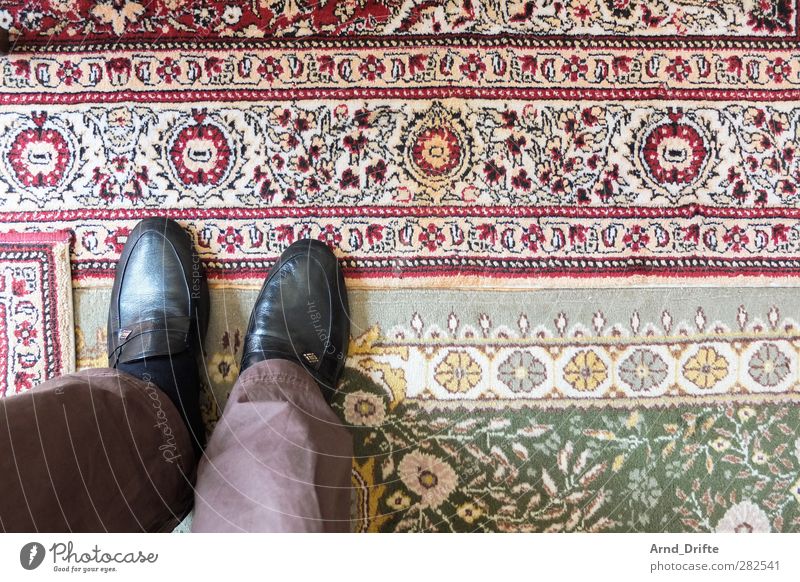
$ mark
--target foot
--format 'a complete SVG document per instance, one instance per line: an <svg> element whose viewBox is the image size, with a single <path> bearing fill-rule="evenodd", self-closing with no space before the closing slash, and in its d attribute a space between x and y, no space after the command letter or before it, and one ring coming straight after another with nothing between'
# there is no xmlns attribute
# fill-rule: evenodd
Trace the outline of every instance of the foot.
<svg viewBox="0 0 800 582"><path fill-rule="evenodd" d="M109 364L112 368L149 358L177 355L188 350L199 351L199 343L207 328L210 303L200 261L187 232L174 221L164 218L148 218L140 222L129 235L116 269L108 321L108 342Z"/></svg>
<svg viewBox="0 0 800 582"><path fill-rule="evenodd" d="M269 273L254 306L245 338L241 367L242 371L258 362L270 359L286 359L298 363L312 375L321 388L326 399L330 400L343 371L348 349L350 328L348 300L343 277L336 258L324 243L308 239L295 242L283 254Z"/></svg>

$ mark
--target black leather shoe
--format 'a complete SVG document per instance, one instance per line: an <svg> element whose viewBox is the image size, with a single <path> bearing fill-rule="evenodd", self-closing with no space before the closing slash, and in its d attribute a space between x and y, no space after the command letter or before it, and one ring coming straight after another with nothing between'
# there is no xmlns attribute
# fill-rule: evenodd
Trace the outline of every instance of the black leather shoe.
<svg viewBox="0 0 800 582"><path fill-rule="evenodd" d="M177 354L189 349L196 350L207 329L210 305L207 284L203 276L201 263L188 233L174 221L164 218L148 218L138 223L129 236L117 265L108 322L108 350L110 368L147 358Z"/></svg>
<svg viewBox="0 0 800 582"><path fill-rule="evenodd" d="M269 273L254 306L244 342L241 370L243 371L257 362L269 359L287 359L298 363L309 372L320 386L326 399L330 400L343 371L348 349L350 331L349 308L344 279L335 256L324 243L314 240L300 240L289 246Z"/></svg>

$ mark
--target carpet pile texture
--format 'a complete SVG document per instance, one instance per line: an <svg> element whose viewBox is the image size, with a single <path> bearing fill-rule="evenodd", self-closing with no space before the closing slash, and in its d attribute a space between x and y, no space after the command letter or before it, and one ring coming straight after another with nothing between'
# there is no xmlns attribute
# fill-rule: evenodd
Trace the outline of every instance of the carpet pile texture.
<svg viewBox="0 0 800 582"><path fill-rule="evenodd" d="M16 394L30 389L44 381L75 370L74 320L70 268L70 232L34 233L0 233L0 397Z"/></svg>
<svg viewBox="0 0 800 582"><path fill-rule="evenodd" d="M797 320L800 237L800 32L796 0L560 0L325 0L318 1L36 0L0 3L0 20L17 38L13 55L0 61L0 227L30 232L71 230L78 366L104 365L104 324L114 264L133 225L144 216L169 215L189 228L210 273L214 316L208 339L206 417L212 426L235 379L249 310L268 267L288 244L306 236L326 241L340 257L353 293L353 343L345 383L334 406L355 434L354 483L356 528L367 531L800 531L800 337Z"/></svg>

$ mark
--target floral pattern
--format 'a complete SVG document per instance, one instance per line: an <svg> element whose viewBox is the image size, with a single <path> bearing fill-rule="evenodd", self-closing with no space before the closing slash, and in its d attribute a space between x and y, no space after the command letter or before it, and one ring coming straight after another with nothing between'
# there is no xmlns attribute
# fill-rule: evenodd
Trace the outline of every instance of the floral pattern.
<svg viewBox="0 0 800 582"><path fill-rule="evenodd" d="M482 517L484 513L482 506L472 502L467 502L458 507L456 514L466 523L470 524L474 523Z"/></svg>
<svg viewBox="0 0 800 582"><path fill-rule="evenodd" d="M401 491L396 491L395 493L387 496L386 500L386 504L389 509L396 511L402 511L407 509L411 506L411 501L410 497Z"/></svg>
<svg viewBox="0 0 800 582"><path fill-rule="evenodd" d="M451 315L434 314L435 296L417 303L427 309L390 324L368 320L353 343L347 374L333 407L352 428L356 449L353 470L358 529L398 531L798 531L797 359L796 322L774 305L723 313L705 300L702 308L663 301L658 313L615 313L602 301L587 319L553 298L554 310L527 302L488 301L484 280L501 287L559 278L570 283L564 294L597 282L591 275L699 278L734 275L785 278L800 269L798 126L800 122L796 4L787 0L709 3L682 0L444 1L379 0L309 2L201 0L35 0L0 4L0 20L23 48L0 65L0 198L4 222L25 230L73 229L73 272L78 283L108 282L125 236L141 215L178 212L217 283L224 286L258 282L281 251L300 237L321 239L341 256L346 274L385 287L436 277L437 297L468 286L479 301L452 300ZM4 314L15 372L6 383L21 391L40 381L35 351L46 337L30 308ZM214 395L203 406L211 426L238 372L243 321L213 332L208 365ZM103 335L90 326L79 334L83 363L103 361ZM99 290L77 286L82 321L97 310ZM15 271L0 293L23 293L32 283ZM237 288L226 297L246 311L248 292ZM400 302L390 301L379 312L387 319ZM783 311L792 312L793 299L782 299Z"/></svg>
<svg viewBox="0 0 800 582"><path fill-rule="evenodd" d="M628 485L625 492L630 498L633 504L640 506L644 511L651 510L656 506L663 495L663 491L656 476L645 467L640 467L630 470ZM640 523L646 524L648 520L647 514L644 513L637 518Z"/></svg>
<svg viewBox="0 0 800 582"><path fill-rule="evenodd" d="M568 45L562 48L511 46L484 48L453 46L441 51L425 48L376 47L368 52L297 50L293 48L254 48L245 52L228 50L214 45L199 49L188 46L182 50L155 54L129 50L116 50L107 55L46 52L16 57L11 67L0 68L0 86L38 91L57 101L91 89L98 93L82 95L82 102L102 102L122 89L135 93L152 91L162 86L185 89L187 94L173 93L170 102L195 102L193 90L230 91L229 96L240 95L243 88L269 95L276 89L294 89L300 97L303 90L314 89L314 95L337 94L368 86L382 96L387 89L419 90L419 83L452 84L477 94L492 95L495 90L514 85L517 97L554 94L571 95L567 88L588 99L593 90L614 89L617 96L657 96L664 89L679 98L686 95L676 89L705 89L704 93L689 91L689 95L717 95L719 89L732 90L767 87L778 92L800 86L800 54L790 48L771 47L769 53L754 53L752 49L735 46L721 53L705 47L654 48L627 50L610 46L600 52ZM671 137L699 149L704 132L679 121L680 132ZM651 135L651 144L663 143L671 128L663 126ZM454 146L443 125L437 137ZM425 94L430 97L447 92L432 86ZM762 97L765 93L749 91L741 96Z"/></svg>
<svg viewBox="0 0 800 582"><path fill-rule="evenodd" d="M405 207L458 206L503 206L514 209L525 206L572 205L582 208L663 207L665 202L748 209L745 218L768 218L758 207L784 207L800 200L800 155L789 129L798 123L800 109L786 104L755 108L732 105L719 110L692 104L679 108L609 102L601 107L587 103L534 105L523 101L489 104L426 102L411 103L349 100L335 102L177 108L161 105L113 107L83 105L76 111L28 106L0 113L0 155L7 161L0 176L0 198L29 210L51 210L60 205L156 208L166 203L230 209L317 204L323 207L355 204L371 207L401 204ZM575 233L560 245L581 243L601 251L618 243L636 251L697 244L740 253L793 242L790 236L757 237L745 229L705 238L692 231L675 232L667 219L642 218L601 234L597 240ZM503 230L496 226L496 235L482 237L487 244L501 245ZM164 79L174 74L172 66L160 71ZM702 218L712 222L715 213L711 209Z"/></svg>
<svg viewBox="0 0 800 582"><path fill-rule="evenodd" d="M749 500L745 500L729 508L723 517L717 525L716 531L720 533L769 533L771 529L768 516L761 508Z"/></svg>
<svg viewBox="0 0 800 582"><path fill-rule="evenodd" d="M666 277L687 283L709 277L730 277L725 284L736 284L733 274L759 275L778 282L786 277L787 269L800 268L800 224L794 218L701 218L653 219L645 221L636 218L525 217L521 211L487 211L490 217L443 218L385 217L380 209L373 214L359 206L358 213L348 208L333 209L322 219L303 209L287 208L254 210L252 218L217 218L180 220L189 229L212 278L226 280L234 276L256 284L273 262L292 241L306 237L325 241L342 259L347 276L366 279L400 273L407 278L430 276L432 267L438 277L473 276L533 278L545 274L571 281L576 287L586 286L586 281L572 277L576 273L614 277L622 273L639 273L654 284ZM76 221L61 214L39 214L50 219L39 226L29 226L30 231L43 227L74 230L73 273L76 279L107 281L119 256L116 233L132 229L138 220L126 216L103 222ZM738 251L733 250L723 237L739 227L750 241ZM632 250L633 234L626 240L626 232L644 221L647 226L638 230L638 251ZM493 260L500 254L507 258L501 263Z"/></svg>
<svg viewBox="0 0 800 582"><path fill-rule="evenodd" d="M799 408L795 406L763 406L751 417L731 405L674 408L669 415L636 407L567 412L465 408L449 414L405 401L379 430L354 427L357 456L375 460L369 469L357 461L354 466L354 486L376 511L358 514L359 531L604 531L733 532L800 531L800 504L796 500L800 463L791 446ZM353 371L351 379L361 390L384 390ZM405 453L405 448L423 443L426 452ZM768 460L759 465L750 460L756 450ZM403 487L386 492L383 484L394 484L399 477ZM449 473L456 466L459 476Z"/></svg>
<svg viewBox="0 0 800 582"><path fill-rule="evenodd" d="M301 237L320 238L348 259L348 274L365 277L418 276L530 277L544 273L574 279L573 274L627 274L709 277L739 274L786 277L800 256L800 228L791 204L800 194L794 183L800 174L800 158L791 136L800 111L790 104L667 107L650 104L495 101L387 101L379 99L180 107L169 105L83 105L67 109L26 105L0 114L0 200L6 208L35 213L37 222L24 229L72 229L76 233L73 260L76 277L108 277L119 254L113 233L134 227L136 212L180 208L212 276L257 277L293 241ZM653 164L675 164L690 157L691 172L655 171Z"/></svg>
<svg viewBox="0 0 800 582"><path fill-rule="evenodd" d="M650 350L642 349L635 349L621 364L619 370L619 376L622 382L628 385L634 392L648 392L661 385L668 375L668 368L662 357Z"/></svg>
<svg viewBox="0 0 800 582"><path fill-rule="evenodd" d="M186 40L217 38L301 37L306 35L364 37L376 35L437 34L443 35L496 34L637 35L643 37L660 34L679 35L784 36L794 31L794 4L789 0L765 0L753 3L728 2L710 5L669 0L628 1L594 0L569 0L563 3L535 5L526 0L483 1L446 0L432 4L420 4L411 0L366 0L359 2L331 0L321 4L267 0L255 3L238 3L227 0L159 0L143 3L126 0L77 0L67 3L60 0L36 0L29 2L6 5L0 16L27 41L47 41L47 30L61 42L75 40L79 36L93 40L121 39L129 41L137 39L157 40L161 35Z"/></svg>
<svg viewBox="0 0 800 582"><path fill-rule="evenodd" d="M569 360L564 369L564 380L575 390L583 392L589 392L594 390L609 377L607 367L595 351L581 351Z"/></svg>
<svg viewBox="0 0 800 582"><path fill-rule="evenodd" d="M89 14L96 19L102 25L110 25L111 29L115 35L122 36L127 28L135 28L140 17L145 13L145 9L143 5L137 2L122 1L116 0L107 0L98 2L90 9Z"/></svg>
<svg viewBox="0 0 800 582"><path fill-rule="evenodd" d="M712 388L728 375L729 365L726 359L722 356L712 347L701 347L684 365L683 370L685 377L691 382L701 389L708 389Z"/></svg>
<svg viewBox="0 0 800 582"><path fill-rule="evenodd" d="M456 473L450 465L441 459L427 453L413 452L404 456L400 462L397 470L401 480L412 492L419 496L421 507L436 508L444 502L456 487L457 481Z"/></svg>
<svg viewBox="0 0 800 582"><path fill-rule="evenodd" d="M450 392L457 393L462 393L467 392L479 384L482 376L482 371L480 366L467 351L452 351L444 359L436 368L434 376L437 382Z"/></svg>
<svg viewBox="0 0 800 582"><path fill-rule="evenodd" d="M547 376L546 370L544 364L528 352L516 350L499 366L498 373L499 380L509 387L512 392L519 393L531 392L535 388L539 386L546 380Z"/></svg>
<svg viewBox="0 0 800 582"><path fill-rule="evenodd" d="M346 373L331 406L352 431L355 448L353 473L358 531L621 531L800 531L800 440L795 431L800 415L796 394L766 390L747 372L751 360L776 361L774 345L796 371L798 325L793 316L794 290L738 289L709 296L701 289L674 290L667 305L662 290L540 290L533 306L528 293L503 291L486 297L486 304L503 305L490 311L467 300L471 291L351 291L355 327L379 312L382 323L352 340ZM229 364L240 359L240 337L247 324L244 314L258 291L226 291L227 319L212 320L207 346L211 382L215 370L229 370L203 408L211 426L235 379ZM729 393L712 398L683 375L683 364L699 354L699 348L712 349L728 362ZM584 365L604 361L608 378L592 394L572 389L566 381L552 379L572 360ZM470 392L450 392L434 380L435 369L451 355L450 364L464 371L479 363L481 380ZM524 375L516 369L539 370L540 361L548 378L528 392L511 389ZM79 307L96 301L96 290L78 291ZM94 349L101 359L105 354L105 336L100 332ZM714 361L709 353L697 360Z"/></svg>
<svg viewBox="0 0 800 582"><path fill-rule="evenodd" d="M761 346L751 359L749 363L748 370L750 377L759 384L766 387L775 387L785 379L791 372L791 366L790 361L777 345L768 343Z"/></svg>
<svg viewBox="0 0 800 582"><path fill-rule="evenodd" d="M529 321L542 316L521 312L514 327L503 325L492 327L490 313L478 312L470 322L452 312L445 323L414 311L406 323L384 331L374 326L355 339L369 355L355 357L350 366L368 371L378 366L390 366L405 378L416 378L406 389L405 397L451 401L467 401L498 398L559 404L601 402L608 398L633 400L640 406L659 406L673 398L699 399L721 394L757 401L765 392L784 399L793 397L798 359L793 319L783 319L776 305L758 315L739 305L733 324L715 320L709 333L706 309L697 307L690 321L676 321L668 308L659 312L660 321L644 324L638 309L629 314L629 326L613 326L605 333L606 314L595 310L590 329L562 310L549 328L540 325L534 335L530 335ZM476 329L480 330L481 342L475 343ZM743 406L738 414L749 415L749 409ZM762 321L769 321L770 330L765 329Z"/></svg>
<svg viewBox="0 0 800 582"><path fill-rule="evenodd" d="M447 175L458 165L462 152L462 148L454 132L445 127L431 127L423 130L421 134L417 136L412 147L412 161L426 174L437 177Z"/></svg>
<svg viewBox="0 0 800 582"><path fill-rule="evenodd" d="M25 236L18 233L0 233L0 398L29 390L49 379L74 370L74 352L71 296L64 288L69 279L69 233L61 232L44 235Z"/></svg>
<svg viewBox="0 0 800 582"><path fill-rule="evenodd" d="M345 398L343 406L343 412L346 421L353 425L377 427L381 425L384 421L386 412L383 400L374 394L362 391L357 391L353 392L349 392Z"/></svg>

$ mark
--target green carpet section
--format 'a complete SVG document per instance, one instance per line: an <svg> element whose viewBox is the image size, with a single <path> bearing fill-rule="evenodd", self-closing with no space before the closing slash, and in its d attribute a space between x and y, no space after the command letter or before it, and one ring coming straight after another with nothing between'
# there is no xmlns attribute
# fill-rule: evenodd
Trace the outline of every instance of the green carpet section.
<svg viewBox="0 0 800 582"><path fill-rule="evenodd" d="M352 339L346 375L333 407L352 431L355 445L353 472L355 529L368 531L800 531L800 334L793 310L796 289L642 288L489 292L413 290L352 291ZM204 410L209 429L213 428L237 375L244 333L257 290L212 290L212 321L206 340ZM104 327L109 290L84 288L75 293L79 367L105 365Z"/></svg>
<svg viewBox="0 0 800 582"><path fill-rule="evenodd" d="M446 412L425 410L416 404L398 406L380 427L355 427L356 457L354 465L360 531L662 531L798 531L800 527L800 440L796 435L800 412L797 406L711 406L652 409L570 411L453 409ZM381 400L381 389L361 376L350 376L350 384Z"/></svg>

